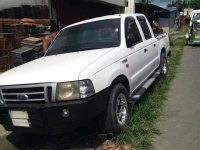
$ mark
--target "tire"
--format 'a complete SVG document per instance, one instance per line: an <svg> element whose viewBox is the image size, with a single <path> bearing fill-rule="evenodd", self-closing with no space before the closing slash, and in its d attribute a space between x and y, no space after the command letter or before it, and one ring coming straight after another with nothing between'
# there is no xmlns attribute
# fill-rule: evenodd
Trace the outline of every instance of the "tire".
<svg viewBox="0 0 200 150"><path fill-rule="evenodd" d="M129 115L129 108L128 97L128 93L126 89L123 84L119 83L115 84L111 90L109 102L107 110L103 116L99 119L100 127L104 132L111 133L116 133L120 132L124 128L127 123Z"/></svg>
<svg viewBox="0 0 200 150"><path fill-rule="evenodd" d="M160 60L160 64L159 69L162 76L163 74L163 76L167 74L168 72L168 65L167 58L165 54L166 53L161 53Z"/></svg>

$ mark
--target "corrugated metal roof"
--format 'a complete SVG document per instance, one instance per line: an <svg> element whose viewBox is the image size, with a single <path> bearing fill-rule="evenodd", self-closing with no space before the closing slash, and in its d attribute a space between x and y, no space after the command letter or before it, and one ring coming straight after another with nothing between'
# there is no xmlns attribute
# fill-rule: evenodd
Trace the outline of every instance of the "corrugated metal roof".
<svg viewBox="0 0 200 150"><path fill-rule="evenodd" d="M169 12L176 11L176 8L174 7L170 7L164 8L157 5L152 4L146 4L136 3L136 8L137 6L141 7L145 7L147 5L148 7L149 8L154 10L154 12Z"/></svg>
<svg viewBox="0 0 200 150"><path fill-rule="evenodd" d="M122 7L126 7L127 5L127 0L81 0L84 1L88 1L96 3L105 3L118 6Z"/></svg>
<svg viewBox="0 0 200 150"><path fill-rule="evenodd" d="M166 9L170 11L170 12L175 11L176 11L176 7L167 7Z"/></svg>

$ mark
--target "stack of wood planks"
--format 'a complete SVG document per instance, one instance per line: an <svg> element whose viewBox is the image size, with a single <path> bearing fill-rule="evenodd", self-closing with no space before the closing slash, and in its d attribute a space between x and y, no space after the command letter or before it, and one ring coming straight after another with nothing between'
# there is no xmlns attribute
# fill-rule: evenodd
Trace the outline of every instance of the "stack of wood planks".
<svg viewBox="0 0 200 150"><path fill-rule="evenodd" d="M18 66L22 64L33 60L43 56L42 45L42 40L41 38L29 37L30 38L25 38L21 43L21 45L22 47L15 49L11 52L12 59L13 65L14 66Z"/></svg>

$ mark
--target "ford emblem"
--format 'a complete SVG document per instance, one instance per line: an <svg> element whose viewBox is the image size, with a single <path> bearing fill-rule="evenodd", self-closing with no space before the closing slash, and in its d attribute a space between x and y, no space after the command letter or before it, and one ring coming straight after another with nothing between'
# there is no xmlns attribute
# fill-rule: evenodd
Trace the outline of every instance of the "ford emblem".
<svg viewBox="0 0 200 150"><path fill-rule="evenodd" d="M28 99L28 95L17 95L17 99L20 100L22 100L23 101Z"/></svg>

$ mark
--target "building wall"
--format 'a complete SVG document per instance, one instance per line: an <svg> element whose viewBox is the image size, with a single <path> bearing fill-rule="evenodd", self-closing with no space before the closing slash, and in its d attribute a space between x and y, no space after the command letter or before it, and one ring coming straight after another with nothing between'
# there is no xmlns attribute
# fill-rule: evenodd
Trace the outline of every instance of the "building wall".
<svg viewBox="0 0 200 150"><path fill-rule="evenodd" d="M174 12L170 12L169 15L169 17L162 18L162 17L159 18L159 22L164 31L168 33L171 32L173 32L175 29L176 24L175 23L176 14L175 11Z"/></svg>
<svg viewBox="0 0 200 150"><path fill-rule="evenodd" d="M17 7L21 5L48 5L48 0L0 0L0 9L12 7Z"/></svg>
<svg viewBox="0 0 200 150"><path fill-rule="evenodd" d="M135 0L127 0L128 4L128 5L125 9L125 13L135 13Z"/></svg>
<svg viewBox="0 0 200 150"><path fill-rule="evenodd" d="M126 6L126 1L128 0L95 0L98 1L105 2L111 4L124 7Z"/></svg>
<svg viewBox="0 0 200 150"><path fill-rule="evenodd" d="M165 32L169 33L170 32L170 28L169 25L170 27L170 22L169 18L159 18L159 21L160 25L164 31Z"/></svg>
<svg viewBox="0 0 200 150"><path fill-rule="evenodd" d="M193 12L192 14L193 9L184 9L183 15L186 16L187 14L191 15L189 16L192 17Z"/></svg>
<svg viewBox="0 0 200 150"><path fill-rule="evenodd" d="M176 11L172 12L170 14L170 32L173 32L175 30L176 22L175 24L176 15Z"/></svg>
<svg viewBox="0 0 200 150"><path fill-rule="evenodd" d="M58 21L61 26L65 26L76 22L91 18L98 17L106 15L110 15L120 13L124 13L124 7L117 6L113 4L105 3L100 3L96 1L76 0L77 1L71 0L62 0L56 1L58 0L51 0L52 10L56 10L55 11L53 16L57 16L54 18L57 18Z"/></svg>

